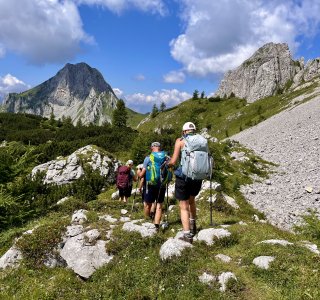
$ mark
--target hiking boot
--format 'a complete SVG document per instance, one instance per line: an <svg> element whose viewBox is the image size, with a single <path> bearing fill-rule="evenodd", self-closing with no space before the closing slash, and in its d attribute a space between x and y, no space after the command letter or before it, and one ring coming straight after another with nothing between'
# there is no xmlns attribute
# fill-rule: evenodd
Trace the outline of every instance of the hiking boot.
<svg viewBox="0 0 320 300"><path fill-rule="evenodd" d="M196 227L196 222L197 221L193 220L191 221L190 222L190 232L193 236L196 235L197 228Z"/></svg>
<svg viewBox="0 0 320 300"><path fill-rule="evenodd" d="M187 233L189 234L182 234L184 235L178 238L178 239L189 243L192 244L193 242L193 237L191 233Z"/></svg>

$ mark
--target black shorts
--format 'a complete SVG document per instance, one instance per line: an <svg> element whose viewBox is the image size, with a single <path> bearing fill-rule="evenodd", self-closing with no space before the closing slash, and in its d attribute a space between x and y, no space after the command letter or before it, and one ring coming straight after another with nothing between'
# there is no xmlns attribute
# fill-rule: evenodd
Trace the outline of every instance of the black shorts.
<svg viewBox="0 0 320 300"><path fill-rule="evenodd" d="M156 185L147 185L143 190L143 201L147 203L152 203L156 201L156 199L158 199L157 202L159 203L163 203L164 201L166 189L165 186L160 187Z"/></svg>
<svg viewBox="0 0 320 300"><path fill-rule="evenodd" d="M181 200L189 200L190 196L197 196L201 188L202 184L202 180L194 180L187 178L187 180L176 176L175 189L175 195L176 199Z"/></svg>
<svg viewBox="0 0 320 300"><path fill-rule="evenodd" d="M130 186L126 188L119 188L119 197L127 197L127 198L131 196L132 190L132 186Z"/></svg>

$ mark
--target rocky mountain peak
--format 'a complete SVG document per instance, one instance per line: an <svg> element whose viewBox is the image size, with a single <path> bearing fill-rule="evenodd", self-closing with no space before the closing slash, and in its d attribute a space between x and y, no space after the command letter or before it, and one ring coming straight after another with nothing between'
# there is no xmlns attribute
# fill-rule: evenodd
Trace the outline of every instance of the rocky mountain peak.
<svg viewBox="0 0 320 300"><path fill-rule="evenodd" d="M273 95L284 88L289 81L293 79L294 76L300 69L296 71L297 65L291 56L288 45L284 43L280 44L272 43L267 43L256 51L251 57L242 63L239 67L232 71L227 72L221 82L218 90L215 95L221 97L228 97L232 94L240 98L247 99L248 102L252 102L265 97Z"/></svg>
<svg viewBox="0 0 320 300"><path fill-rule="evenodd" d="M101 73L96 69L83 62L76 64L67 64L53 77L33 88L20 94L12 93L7 96L4 103L6 111L11 112L22 112L40 115L49 118L52 112L57 119L64 117L71 117L74 124L80 119L83 124L94 123L101 124L105 122L111 122L111 116L118 100L111 87L104 79Z"/></svg>
<svg viewBox="0 0 320 300"><path fill-rule="evenodd" d="M305 65L303 57L297 60L293 60L287 43L271 43L266 44L260 48L248 59L235 69L226 73L215 95L222 98L229 97L233 95L239 98L245 99L250 103L260 99L290 90L292 90L302 83L311 80L320 75L320 58L309 60Z"/></svg>

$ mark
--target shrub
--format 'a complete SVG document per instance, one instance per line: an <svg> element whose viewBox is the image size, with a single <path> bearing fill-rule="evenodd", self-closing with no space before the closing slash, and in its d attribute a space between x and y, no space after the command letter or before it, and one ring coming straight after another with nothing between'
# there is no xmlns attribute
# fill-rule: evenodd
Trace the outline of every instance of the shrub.
<svg viewBox="0 0 320 300"><path fill-rule="evenodd" d="M17 247L21 250L23 258L24 258L27 266L31 268L37 268L41 267L48 257L55 254L55 250L59 242L61 242L61 236L67 224L67 220L62 221L60 220L47 225L44 225L34 229L32 233L23 235L16 243Z"/></svg>
<svg viewBox="0 0 320 300"><path fill-rule="evenodd" d="M316 210L310 210L312 209L308 210L309 214L302 216L303 221L305 223L299 226L295 226L295 230L299 233L304 234L309 237L317 240L320 241L320 221Z"/></svg>

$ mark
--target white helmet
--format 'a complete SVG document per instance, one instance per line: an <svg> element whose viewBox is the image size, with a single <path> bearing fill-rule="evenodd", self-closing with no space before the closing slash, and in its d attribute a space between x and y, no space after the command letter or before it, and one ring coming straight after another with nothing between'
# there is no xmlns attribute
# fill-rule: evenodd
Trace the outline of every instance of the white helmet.
<svg viewBox="0 0 320 300"><path fill-rule="evenodd" d="M190 122L186 122L183 126L182 129L183 131L190 130L196 130L196 127L194 123Z"/></svg>

